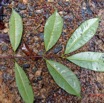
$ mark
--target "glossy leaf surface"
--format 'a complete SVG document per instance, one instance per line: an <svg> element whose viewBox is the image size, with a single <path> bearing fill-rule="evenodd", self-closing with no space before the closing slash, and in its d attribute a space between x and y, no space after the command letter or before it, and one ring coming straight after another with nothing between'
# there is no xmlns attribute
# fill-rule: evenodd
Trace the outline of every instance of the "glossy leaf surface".
<svg viewBox="0 0 104 103"><path fill-rule="evenodd" d="M45 25L44 35L45 47L46 51L47 51L53 47L55 45L59 38L61 34L63 26L63 20L60 15L59 15L57 11L55 11L48 19Z"/></svg>
<svg viewBox="0 0 104 103"><path fill-rule="evenodd" d="M25 102L26 103L33 103L34 97L33 93L32 88L28 79L25 73L21 67L16 63L15 64L15 74L16 82L19 92L20 93L22 97Z"/></svg>
<svg viewBox="0 0 104 103"><path fill-rule="evenodd" d="M65 54L67 54L74 51L78 49L84 45L86 43L93 37L96 32L97 28L98 28L99 20L98 18L92 18L94 19L90 19L81 24L75 31L72 35L70 39L69 37L69 39L66 46Z"/></svg>
<svg viewBox="0 0 104 103"><path fill-rule="evenodd" d="M83 53L79 53L69 57L67 59L76 64L79 66L81 66L81 67L96 71L104 71L104 53L92 52L81 52Z"/></svg>
<svg viewBox="0 0 104 103"><path fill-rule="evenodd" d="M46 63L49 71L56 83L67 92L74 95L80 96L80 84L77 78L73 72L68 68L61 64L57 62L49 60L46 60Z"/></svg>
<svg viewBox="0 0 104 103"><path fill-rule="evenodd" d="M11 43L14 51L16 51L16 50L18 47L20 43L22 35L23 29L23 25L22 20L19 14L14 10L12 10L12 13L10 18L9 27L10 27L9 30L9 34Z"/></svg>

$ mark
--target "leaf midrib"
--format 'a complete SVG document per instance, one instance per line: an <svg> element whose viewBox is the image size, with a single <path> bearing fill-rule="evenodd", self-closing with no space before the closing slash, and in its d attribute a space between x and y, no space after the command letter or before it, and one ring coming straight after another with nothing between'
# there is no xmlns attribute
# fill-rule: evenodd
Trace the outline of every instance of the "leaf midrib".
<svg viewBox="0 0 104 103"><path fill-rule="evenodd" d="M77 40L76 38L75 42L73 42L71 46L70 46L68 50L69 50L69 53L73 51L70 51L71 49L76 43L78 41L84 36L91 26L92 28L92 25L94 25L97 21L93 23L90 27L87 27L89 28L85 31L84 31L83 35L81 35ZM75 30L75 32L76 32L76 31Z"/></svg>
<svg viewBox="0 0 104 103"><path fill-rule="evenodd" d="M28 100L29 99L28 94L26 90L24 83L22 79L21 73L19 71L18 67L16 65L17 70L20 75L20 78L23 84L24 89L25 88L25 92L27 96Z"/></svg>
<svg viewBox="0 0 104 103"><path fill-rule="evenodd" d="M69 85L68 81L66 81L64 77L56 70L58 69L53 69L65 80L70 87L71 88L72 88L75 93L79 96L79 94L74 90L72 86ZM56 68L52 65L47 61L52 68Z"/></svg>
<svg viewBox="0 0 104 103"><path fill-rule="evenodd" d="M13 12L14 24L14 37L16 33L16 28L15 30L16 25L15 27L16 23L15 12L13 10L14 14ZM15 44L16 38L15 36L14 39L14 51L16 48L15 49L16 46L16 42Z"/></svg>

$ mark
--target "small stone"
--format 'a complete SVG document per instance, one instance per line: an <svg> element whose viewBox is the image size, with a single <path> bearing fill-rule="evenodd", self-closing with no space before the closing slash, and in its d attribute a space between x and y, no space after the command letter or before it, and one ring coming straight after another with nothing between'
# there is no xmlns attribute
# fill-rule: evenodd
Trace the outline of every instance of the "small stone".
<svg viewBox="0 0 104 103"><path fill-rule="evenodd" d="M20 9L19 11L19 8L14 8L15 11L19 13Z"/></svg>
<svg viewBox="0 0 104 103"><path fill-rule="evenodd" d="M41 75L41 71L39 70L38 71L37 70L35 74L37 77Z"/></svg>
<svg viewBox="0 0 104 103"><path fill-rule="evenodd" d="M70 22L73 20L74 16L72 15L68 16L70 15L66 15L65 17L64 15L64 19L68 20Z"/></svg>
<svg viewBox="0 0 104 103"><path fill-rule="evenodd" d="M63 3L66 5L64 6L69 6L70 4L68 1L70 0L65 0L68 2Z"/></svg>
<svg viewBox="0 0 104 103"><path fill-rule="evenodd" d="M58 91L59 94L62 94L62 92L60 88Z"/></svg>
<svg viewBox="0 0 104 103"><path fill-rule="evenodd" d="M67 29L67 25L65 24L64 23L63 29Z"/></svg>
<svg viewBox="0 0 104 103"><path fill-rule="evenodd" d="M34 47L33 52L37 54L38 52L39 51L35 48Z"/></svg>
<svg viewBox="0 0 104 103"><path fill-rule="evenodd" d="M34 73L38 70L35 66L33 69L32 69L33 74Z"/></svg>
<svg viewBox="0 0 104 103"><path fill-rule="evenodd" d="M54 0L48 0L48 2L54 2Z"/></svg>
<svg viewBox="0 0 104 103"><path fill-rule="evenodd" d="M69 19L69 15L67 15L62 18L66 19Z"/></svg>
<svg viewBox="0 0 104 103"><path fill-rule="evenodd" d="M85 15L86 11L85 9L81 9L81 14L84 19L85 19Z"/></svg>
<svg viewBox="0 0 104 103"><path fill-rule="evenodd" d="M37 83L37 82L42 80L42 76L38 76L34 81L33 79L33 83Z"/></svg>
<svg viewBox="0 0 104 103"><path fill-rule="evenodd" d="M66 32L62 32L62 36L68 35L66 33Z"/></svg>
<svg viewBox="0 0 104 103"><path fill-rule="evenodd" d="M0 66L0 70L5 70L7 68L5 66L1 65Z"/></svg>
<svg viewBox="0 0 104 103"><path fill-rule="evenodd" d="M102 40L98 40L98 41L94 43L97 45L98 45L102 44Z"/></svg>
<svg viewBox="0 0 104 103"><path fill-rule="evenodd" d="M57 3L61 6L63 6L63 3L64 2L60 1Z"/></svg>
<svg viewBox="0 0 104 103"><path fill-rule="evenodd" d="M31 67L30 66L30 64L24 64L22 65L24 69Z"/></svg>
<svg viewBox="0 0 104 103"><path fill-rule="evenodd" d="M49 18L49 14L45 14L44 16L47 20Z"/></svg>
<svg viewBox="0 0 104 103"><path fill-rule="evenodd" d="M23 17L21 18L26 18L28 16L25 14L19 14Z"/></svg>
<svg viewBox="0 0 104 103"><path fill-rule="evenodd" d="M40 14L45 11L42 9L34 11L38 14Z"/></svg>
<svg viewBox="0 0 104 103"><path fill-rule="evenodd" d="M28 3L28 7L29 11L33 12L34 10L34 8L30 5Z"/></svg>
<svg viewBox="0 0 104 103"><path fill-rule="evenodd" d="M5 81L12 80L13 79L11 75L6 73L5 72L2 76L4 80Z"/></svg>
<svg viewBox="0 0 104 103"><path fill-rule="evenodd" d="M59 14L63 15L65 13L62 11L60 11Z"/></svg>
<svg viewBox="0 0 104 103"><path fill-rule="evenodd" d="M60 51L62 50L62 45L59 45L52 51L56 54Z"/></svg>
<svg viewBox="0 0 104 103"><path fill-rule="evenodd" d="M24 4L27 4L28 2L28 0L22 0Z"/></svg>
<svg viewBox="0 0 104 103"><path fill-rule="evenodd" d="M42 80L42 76L40 76L36 78L38 79L36 80L41 81Z"/></svg>
<svg viewBox="0 0 104 103"><path fill-rule="evenodd" d="M93 12L92 11L88 5L87 7L87 11L86 9L87 13L87 14L92 15Z"/></svg>
<svg viewBox="0 0 104 103"><path fill-rule="evenodd" d="M38 41L40 39L36 36L34 36L34 41Z"/></svg>
<svg viewBox="0 0 104 103"><path fill-rule="evenodd" d="M33 14L33 12L29 12L29 16L32 16Z"/></svg>
<svg viewBox="0 0 104 103"><path fill-rule="evenodd" d="M104 50L104 45L99 45L99 50L100 48L103 52Z"/></svg>
<svg viewBox="0 0 104 103"><path fill-rule="evenodd" d="M32 83L37 83L39 81L36 79L32 81L34 82Z"/></svg>
<svg viewBox="0 0 104 103"><path fill-rule="evenodd" d="M6 27L3 31L4 33L8 33L9 29L7 28Z"/></svg>
<svg viewBox="0 0 104 103"><path fill-rule="evenodd" d="M8 46L7 45L3 45L1 49L3 50L1 51L7 51L8 50Z"/></svg>
<svg viewBox="0 0 104 103"><path fill-rule="evenodd" d="M20 10L25 10L26 9L26 5L20 3L19 2L18 7Z"/></svg>
<svg viewBox="0 0 104 103"><path fill-rule="evenodd" d="M97 81L95 82L97 86L100 90L102 90L103 86Z"/></svg>
<svg viewBox="0 0 104 103"><path fill-rule="evenodd" d="M44 51L40 50L38 53L38 55L42 56L44 53Z"/></svg>
<svg viewBox="0 0 104 103"><path fill-rule="evenodd" d="M36 36L40 36L39 37L43 42L44 40L44 34L42 33L40 33Z"/></svg>

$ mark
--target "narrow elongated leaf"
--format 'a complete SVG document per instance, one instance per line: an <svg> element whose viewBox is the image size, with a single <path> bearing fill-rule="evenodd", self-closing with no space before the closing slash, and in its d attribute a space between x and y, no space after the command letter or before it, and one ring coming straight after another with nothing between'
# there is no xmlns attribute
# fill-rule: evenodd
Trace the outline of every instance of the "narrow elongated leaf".
<svg viewBox="0 0 104 103"><path fill-rule="evenodd" d="M25 102L26 103L33 103L34 97L33 93L32 88L28 79L25 73L21 67L16 63L15 64L15 73L16 83L18 87L19 93L20 93L22 97Z"/></svg>
<svg viewBox="0 0 104 103"><path fill-rule="evenodd" d="M75 31L71 37L68 41L66 47L65 54L67 54L76 50L81 47L86 43L93 37L96 32L97 28L98 28L99 20L98 18L92 18L94 19L90 19L81 24Z"/></svg>
<svg viewBox="0 0 104 103"><path fill-rule="evenodd" d="M63 21L59 14L58 14L56 10L48 19L45 25L44 36L45 43L45 47L46 51L47 51L53 47L58 40L61 34L63 26Z"/></svg>
<svg viewBox="0 0 104 103"><path fill-rule="evenodd" d="M80 96L80 84L77 78L73 72L69 69L63 65L57 62L52 61L50 60L46 60L46 63L49 71L56 83L67 92L74 95Z"/></svg>
<svg viewBox="0 0 104 103"><path fill-rule="evenodd" d="M12 46L14 51L16 51L16 50L18 47L20 43L22 35L23 29L23 25L22 20L19 14L14 10L12 10L12 13L10 18L9 27L10 27L9 30L9 35Z"/></svg>
<svg viewBox="0 0 104 103"><path fill-rule="evenodd" d="M81 52L83 53L79 53L69 57L67 59L76 64L79 66L89 69L96 71L104 71L104 53L92 52Z"/></svg>

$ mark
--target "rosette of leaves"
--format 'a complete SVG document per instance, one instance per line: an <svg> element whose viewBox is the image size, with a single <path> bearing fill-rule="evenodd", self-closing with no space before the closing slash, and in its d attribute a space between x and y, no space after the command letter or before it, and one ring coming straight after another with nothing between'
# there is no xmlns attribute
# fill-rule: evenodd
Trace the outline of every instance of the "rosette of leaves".
<svg viewBox="0 0 104 103"><path fill-rule="evenodd" d="M87 20L84 22L77 28L69 39L66 46L64 54L62 54L64 58L65 58L70 61L81 67L92 70L97 71L103 72L104 70L104 53L94 52L83 52L70 56L68 56L66 55L80 48L92 38L95 34L97 30L99 23L99 18L93 18L88 20ZM75 74L71 71L71 68L69 68L66 66L53 60L49 60L43 56L43 57L46 62L47 67L54 80L57 84L60 87L70 94L80 97L81 87L80 88L80 83L78 79ZM57 9L48 19L46 22L44 30L44 36L45 48L46 52L50 50L57 42L59 38L61 35L63 27L63 20L57 11ZM33 91L31 86L30 85L28 78L22 68L15 62L15 73L16 83L19 91L23 99L26 103L33 103L34 99ZM12 12L9 25L10 23L9 33L10 39L14 52L16 51L21 41L23 29L22 19L16 11L12 10Z"/></svg>
<svg viewBox="0 0 104 103"><path fill-rule="evenodd" d="M95 34L97 30L99 23L99 18L93 18L88 20L87 20L84 22L77 28L69 39L66 46L64 54L62 54L64 58L65 58L70 61L81 67L92 70L102 72L104 71L104 53L92 52L83 52L70 56L68 56L66 55L80 48L92 38ZM46 59L46 61L47 67L54 80L57 84L59 86L67 92L69 93L77 96L80 97L81 88L80 85L79 81L76 76L71 70L71 69L67 67L62 64L55 61L49 60ZM56 43L61 35L62 30L63 26L63 20L60 16L56 10L48 19L45 25L44 36L45 47L46 51L49 51Z"/></svg>

